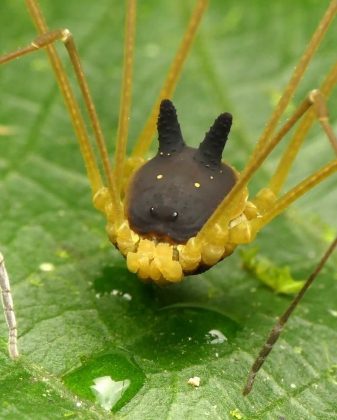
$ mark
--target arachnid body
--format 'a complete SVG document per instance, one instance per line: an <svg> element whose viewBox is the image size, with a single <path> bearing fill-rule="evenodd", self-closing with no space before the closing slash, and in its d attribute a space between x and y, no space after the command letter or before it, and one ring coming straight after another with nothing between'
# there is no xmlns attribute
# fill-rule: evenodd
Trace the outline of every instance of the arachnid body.
<svg viewBox="0 0 337 420"><path fill-rule="evenodd" d="M233 120L229 113L220 114L205 136L201 135L199 147L193 148L186 143L171 99L185 60L207 4L205 0L197 0L184 37L147 122L131 155L126 158L126 144L131 103L131 91L133 52L135 29L136 1L128 0L124 68L115 165L111 165L106 144L84 75L72 34L66 29L50 31L35 1L27 0L27 4L40 35L24 48L1 58L0 63L5 63L23 55L45 48L48 52L79 140L91 187L94 206L106 216L108 238L125 257L128 269L144 280L163 285L180 282L186 276L203 272L230 255L238 245L250 243L261 229L301 196L337 171L336 139L328 119L326 100L336 83L337 65L331 69L320 88L310 92L300 105L290 115L286 122L277 129L280 118L285 111L308 65L337 11L337 1L332 2L298 66L245 167L235 169L228 160L222 161L222 154ZM285 194L281 192L293 162L312 124L316 121L320 123L334 151L330 162L310 174ZM78 105L54 47L55 41L62 41L66 47L89 115L103 168L102 173L88 136ZM249 195L248 189L251 178L273 150L297 123L296 129L279 165L267 185L256 194ZM149 161L147 153L158 125L158 154ZM179 113L184 114L185 110L179 109Z"/></svg>
<svg viewBox="0 0 337 420"><path fill-rule="evenodd" d="M221 114L214 123L197 150L185 145L175 109L169 98L173 93L187 55L207 5L207 0L197 1L185 34L150 116L129 158L125 157L130 112L136 13L136 0L130 0L127 4L127 14L125 36L124 66L119 124L117 132L115 167L111 166L104 137L91 96L72 34L66 29L50 31L36 2L27 0L27 5L40 35L26 47L1 57L2 65L16 58L46 48L48 53L76 131L92 189L94 206L106 216L109 239L126 258L128 268L142 279L162 284L179 282L187 275L206 270L232 253L238 245L252 242L259 231L293 202L337 170L336 158L311 174L285 194L279 195L307 132L315 120L319 121L333 149L337 152L337 141L329 122L326 101L336 82L337 65L332 68L320 89L312 90L281 127L276 132L277 125L313 56L336 13L336 4L332 2L293 75L275 111L257 143L256 147L245 168L240 173L222 160L222 152L232 124L232 116L227 113ZM101 173L75 97L53 44L61 40L66 48L88 112L105 174ZM274 174L268 185L251 198L248 192L249 181L275 147L298 122L302 124L295 133ZM145 157L158 124L159 147L157 156L148 162Z"/></svg>

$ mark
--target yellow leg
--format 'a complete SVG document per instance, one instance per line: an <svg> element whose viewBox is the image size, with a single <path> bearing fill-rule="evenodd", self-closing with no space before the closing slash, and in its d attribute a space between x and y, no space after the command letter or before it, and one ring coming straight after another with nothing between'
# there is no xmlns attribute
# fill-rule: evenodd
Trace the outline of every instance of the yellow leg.
<svg viewBox="0 0 337 420"><path fill-rule="evenodd" d="M261 228L267 224L283 211L295 201L318 184L336 172L337 172L337 159L336 159L327 164L297 185L288 192L283 196L274 202L274 203L271 207L262 217L252 220L251 223L254 233L253 237Z"/></svg>
<svg viewBox="0 0 337 420"><path fill-rule="evenodd" d="M319 24L313 36L294 71L288 83L280 100L258 141L250 161L254 161L257 155L265 144L267 143L275 130L280 118L283 114L285 110L308 66L330 25L337 12L337 0L332 0L329 6Z"/></svg>
<svg viewBox="0 0 337 420"><path fill-rule="evenodd" d="M68 80L64 78L63 70L57 65L61 63L56 63L56 71L61 72L59 76L62 84L64 94L66 95L68 108L71 115L71 119L79 141L81 151L85 164L93 195L103 187L102 181L97 164L89 139L82 116L72 91L70 88ZM29 53L37 51L41 47L38 45L40 40L37 39L27 46L16 51L0 57L0 65L4 64ZM43 36L46 43L52 42L60 36L59 31L51 32Z"/></svg>
<svg viewBox="0 0 337 420"><path fill-rule="evenodd" d="M115 166L114 173L116 181L117 192L120 194L123 181L124 169L124 164L126 152L126 144L127 144L130 109L131 103L132 79L133 56L134 46L136 13L136 0L128 0L127 9L127 16L125 30L124 62L123 76L119 117L119 123L117 133L117 139L115 155Z"/></svg>
<svg viewBox="0 0 337 420"><path fill-rule="evenodd" d="M159 106L162 99L171 98L182 70L183 65L189 52L197 30L208 3L208 0L198 0L197 4L193 13L186 31L178 51L172 63L165 81L157 99L152 109L149 117L137 141L131 157L144 157L152 142L156 128L156 122L157 122Z"/></svg>
<svg viewBox="0 0 337 420"><path fill-rule="evenodd" d="M85 155L90 146L83 119L80 113L79 107L70 86L69 80L64 70L59 57L53 45L45 39L48 28L41 10L38 4L37 0L26 0L26 4L38 31L41 35L34 43L37 48L41 48L46 47L54 71L69 112L75 131L80 142L81 150L83 156L87 167L97 166L93 153ZM99 151L101 156L108 185L110 207L113 206L113 213L116 223L120 223L123 215L122 206L120 199L118 195L112 173L105 141L87 83L82 68L75 44L71 34L67 29L61 31L63 36L60 39L64 42L70 57L84 100L90 119ZM101 194L102 190L102 183L101 181L99 187L94 189L94 201L97 202L95 194L100 193L100 201L102 201L102 195L107 196L107 194Z"/></svg>
<svg viewBox="0 0 337 420"><path fill-rule="evenodd" d="M227 229L228 224L233 215L233 207L237 206L237 202L242 198L242 193L246 188L249 181L262 164L266 158L294 125L305 113L312 105L310 99L306 98L284 125L268 143L259 151L254 160L249 163L244 170L233 188L220 204L199 232L197 238L201 240L206 237L211 239L213 226L217 224L224 229Z"/></svg>
<svg viewBox="0 0 337 420"><path fill-rule="evenodd" d="M317 112L313 109L308 112L299 125L279 163L275 172L269 184L269 188L277 195L286 181L288 175L305 138L317 116ZM326 99L329 97L337 81L337 62L328 74L321 86L320 90ZM331 137L331 128L328 128L330 137L330 142L337 153L337 147L335 137L333 134ZM323 124L326 126L327 122L326 119Z"/></svg>

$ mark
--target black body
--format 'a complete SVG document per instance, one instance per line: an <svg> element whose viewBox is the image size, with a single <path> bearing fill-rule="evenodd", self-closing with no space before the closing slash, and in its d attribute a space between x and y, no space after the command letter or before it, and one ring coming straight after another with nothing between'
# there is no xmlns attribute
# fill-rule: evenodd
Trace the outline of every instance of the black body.
<svg viewBox="0 0 337 420"><path fill-rule="evenodd" d="M173 243L186 243L189 238L195 236L236 182L236 177L232 168L221 162L222 153L231 126L232 118L230 114L222 114L218 117L198 149L187 147L183 140L175 109L172 103L168 100L164 100L161 104L158 122L159 144L159 150L157 155L141 167L135 174L128 188L126 200L127 204L126 215L132 229L143 236Z"/></svg>

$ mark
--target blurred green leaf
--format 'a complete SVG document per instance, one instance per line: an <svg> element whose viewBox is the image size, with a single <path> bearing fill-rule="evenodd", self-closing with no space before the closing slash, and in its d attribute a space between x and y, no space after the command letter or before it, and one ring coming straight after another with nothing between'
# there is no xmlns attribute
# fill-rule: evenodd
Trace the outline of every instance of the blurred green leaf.
<svg viewBox="0 0 337 420"><path fill-rule="evenodd" d="M116 406L117 417L141 419L239 418L333 418L337 410L336 398L337 380L336 255L332 258L294 315L258 378L252 394L244 400L241 390L250 366L275 319L289 303L289 297L275 294L256 280L254 275L242 269L238 253L201 275L186 279L182 284L163 289L146 286L127 271L122 257L110 245L105 235L104 221L91 205L90 191L72 129L44 53L37 53L0 69L1 106L0 125L15 129L14 135L0 137L0 248L5 256L11 277L19 325L21 362L14 364L6 356L6 326L0 316L0 418L108 418L109 414L95 404L95 395L89 390L96 377L109 376L115 381L130 380L130 386ZM187 142L196 145L219 112L229 111L234 114L234 129L224 157L239 169L243 167L279 95L329 1L305 0L275 2L259 1L213 0L174 97ZM83 63L112 153L116 129L121 70L124 7L117 1L40 0L52 28L69 27L77 40ZM262 256L281 268L289 265L294 278L306 279L336 231L336 181L335 176L320 186L262 232L253 245L258 247ZM157 2L151 0L139 3L133 103L130 138L133 143L147 116L183 32L194 1L182 2L176 0ZM2 51L10 51L29 42L35 35L23 2L2 0L0 7ZM331 151L319 128L314 127L289 181L289 187L331 158ZM293 101L297 104L308 91L318 85L336 58L335 45L337 27L335 22ZM252 194L267 183L282 149L282 145L268 160L250 186ZM220 331L227 339L213 344L211 330ZM195 389L186 383L193 376L201 377L201 386ZM337 113L334 94L330 102L332 120L336 121ZM53 271L41 271L45 263L52 264ZM61 45L60 54L67 59Z"/></svg>

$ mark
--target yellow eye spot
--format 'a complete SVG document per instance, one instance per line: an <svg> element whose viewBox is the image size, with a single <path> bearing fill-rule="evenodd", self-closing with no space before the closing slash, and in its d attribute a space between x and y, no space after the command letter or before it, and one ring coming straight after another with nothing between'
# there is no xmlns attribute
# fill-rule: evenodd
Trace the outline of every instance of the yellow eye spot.
<svg viewBox="0 0 337 420"><path fill-rule="evenodd" d="M196 188L200 188L201 185L199 184L201 183L195 182L194 185Z"/></svg>
<svg viewBox="0 0 337 420"><path fill-rule="evenodd" d="M156 177L158 180L163 178L163 175L162 174L158 174Z"/></svg>

